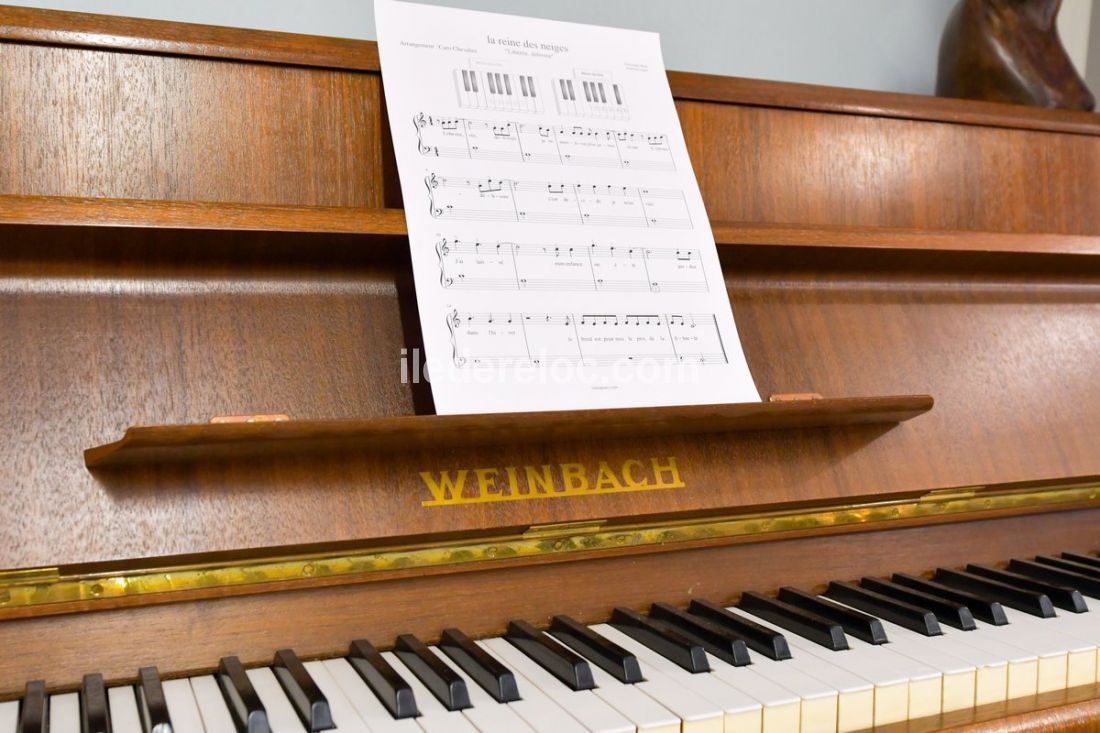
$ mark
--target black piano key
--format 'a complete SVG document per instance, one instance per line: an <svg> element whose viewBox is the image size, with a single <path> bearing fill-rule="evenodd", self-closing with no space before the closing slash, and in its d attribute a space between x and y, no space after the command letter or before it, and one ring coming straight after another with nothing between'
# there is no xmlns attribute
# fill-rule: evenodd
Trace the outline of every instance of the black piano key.
<svg viewBox="0 0 1100 733"><path fill-rule="evenodd" d="M943 635L938 620L932 611L861 587L849 582L831 581L825 592L826 596L926 636L934 636Z"/></svg>
<svg viewBox="0 0 1100 733"><path fill-rule="evenodd" d="M778 593L779 600L815 614L841 625L845 633L871 644L882 644L888 641L887 635L880 621L874 617L822 597L791 587L781 587Z"/></svg>
<svg viewBox="0 0 1100 733"><path fill-rule="evenodd" d="M173 733L173 727L170 717L159 674L156 667L144 667L139 670L139 682L136 688L138 708L143 727L144 733Z"/></svg>
<svg viewBox="0 0 1100 733"><path fill-rule="evenodd" d="M525 76L521 75L520 74L519 78L522 96L526 97L530 96L528 91L528 87Z"/></svg>
<svg viewBox="0 0 1100 733"><path fill-rule="evenodd" d="M513 702L520 699L517 682L514 674L494 657L472 641L469 637L456 628L448 628L443 631L439 647L449 657L479 685L496 700L501 703Z"/></svg>
<svg viewBox="0 0 1100 733"><path fill-rule="evenodd" d="M530 96L533 98L537 96L534 79L530 76L527 76L528 88L530 92Z"/></svg>
<svg viewBox="0 0 1100 733"><path fill-rule="evenodd" d="M992 567L979 564L967 564L967 570L972 573L1023 589L1042 593L1048 596L1055 607L1075 613L1083 613L1089 611L1080 591L1067 586L1038 579L1009 570L1000 570Z"/></svg>
<svg viewBox="0 0 1100 733"><path fill-rule="evenodd" d="M643 681L639 663L635 656L589 628L567 616L559 615L553 617L549 631L551 635L623 683L631 684Z"/></svg>
<svg viewBox="0 0 1100 733"><path fill-rule="evenodd" d="M582 657L550 639L541 631L526 621L515 620L508 623L505 639L569 687L575 691L592 689L596 686L588 662Z"/></svg>
<svg viewBox="0 0 1100 733"><path fill-rule="evenodd" d="M842 626L820 615L755 592L744 592L740 598L739 607L749 612L833 651L847 650L849 646Z"/></svg>
<svg viewBox="0 0 1100 733"><path fill-rule="evenodd" d="M1009 562L1008 569L1016 573L1074 588L1085 594L1095 598L1100 597L1100 579L1077 572L1033 561L1014 559Z"/></svg>
<svg viewBox="0 0 1100 733"><path fill-rule="evenodd" d="M26 682L19 714L19 723L16 733L48 733L48 701L45 682L41 680Z"/></svg>
<svg viewBox="0 0 1100 733"><path fill-rule="evenodd" d="M964 604L927 593L879 578L865 577L860 580L860 586L876 592L932 611L940 622L961 630L968 631L976 629L975 619L969 608Z"/></svg>
<svg viewBox="0 0 1100 733"><path fill-rule="evenodd" d="M915 576L903 573L896 573L890 578L893 582L945 600L964 604L970 611L974 618L993 625L1007 625L1008 621L1001 604L995 600L972 594L960 589Z"/></svg>
<svg viewBox="0 0 1100 733"><path fill-rule="evenodd" d="M585 81L582 81L582 87L585 95L586 101L591 102L592 100L590 91L589 82Z"/></svg>
<svg viewBox="0 0 1100 733"><path fill-rule="evenodd" d="M569 97L566 85L564 79L559 79L559 83L563 101L564 100L568 100Z"/></svg>
<svg viewBox="0 0 1100 733"><path fill-rule="evenodd" d="M1018 588L970 573L939 567L935 572L934 578L937 582L963 589L973 594L997 601L1012 608L1043 618L1055 617L1054 606L1046 595Z"/></svg>
<svg viewBox="0 0 1100 733"><path fill-rule="evenodd" d="M504 74L503 77L504 86L506 95L511 96L512 94L512 89L510 81L510 78L508 74Z"/></svg>
<svg viewBox="0 0 1100 733"><path fill-rule="evenodd" d="M567 80L566 85L568 89L569 95L569 99L572 101L576 101L575 91L572 80Z"/></svg>
<svg viewBox="0 0 1100 733"><path fill-rule="evenodd" d="M616 101L616 104L622 106L622 100L618 84L613 84L612 86Z"/></svg>
<svg viewBox="0 0 1100 733"><path fill-rule="evenodd" d="M490 72L486 74L488 85L489 92L492 94L496 94L497 93L495 77L495 74Z"/></svg>
<svg viewBox="0 0 1100 733"><path fill-rule="evenodd" d="M1069 560L1064 558L1049 556L1038 556L1034 558L1036 562L1100 579L1100 570L1094 568L1090 565Z"/></svg>
<svg viewBox="0 0 1100 733"><path fill-rule="evenodd" d="M461 71L463 81L463 85L466 92L470 92L471 90L469 79L469 73L466 69Z"/></svg>
<svg viewBox="0 0 1100 733"><path fill-rule="evenodd" d="M476 73L477 72L471 71L469 72L470 80L470 84L474 93L478 93L479 91Z"/></svg>
<svg viewBox="0 0 1100 733"><path fill-rule="evenodd" d="M103 678L101 674L85 674L82 680L80 698L81 720L81 733L111 733L111 724L106 692Z"/></svg>
<svg viewBox="0 0 1100 733"><path fill-rule="evenodd" d="M418 716L419 712L412 687L381 655L370 642L361 639L352 642L349 648L348 661L393 717L398 719Z"/></svg>
<svg viewBox="0 0 1100 733"><path fill-rule="evenodd" d="M600 102L606 104L608 99L606 97L603 82L597 83L597 87L599 92Z"/></svg>
<svg viewBox="0 0 1100 733"><path fill-rule="evenodd" d="M304 726L309 733L335 728L328 702L295 653L289 649L283 649L275 653L272 669L282 688L291 702Z"/></svg>
<svg viewBox="0 0 1100 733"><path fill-rule="evenodd" d="M1060 557L1070 562L1074 562L1092 567L1100 572L1100 558L1082 553L1072 552L1061 552Z"/></svg>
<svg viewBox="0 0 1100 733"><path fill-rule="evenodd" d="M373 646L370 642L362 639L351 642L347 660L394 718L399 719L414 717L419 715L413 689Z"/></svg>
<svg viewBox="0 0 1100 733"><path fill-rule="evenodd" d="M746 641L724 627L665 603L655 603L650 607L649 617L669 624L688 638L701 644L707 652L734 666L744 666L751 663Z"/></svg>
<svg viewBox="0 0 1100 733"><path fill-rule="evenodd" d="M412 634L402 634L396 638L394 652L401 660L436 698L442 703L447 710L454 711L469 708L471 704L465 682L451 667L429 650L425 644Z"/></svg>
<svg viewBox="0 0 1100 733"><path fill-rule="evenodd" d="M750 648L774 660L785 660L791 658L791 653L786 639L782 634L737 614L732 613L723 607L708 601L695 599L688 606L688 612L723 626L744 639Z"/></svg>
<svg viewBox="0 0 1100 733"><path fill-rule="evenodd" d="M616 607L609 623L623 633L691 673L709 672L710 668L703 645L689 638L671 626L647 617L627 608Z"/></svg>
<svg viewBox="0 0 1100 733"><path fill-rule="evenodd" d="M221 659L216 677L219 687L226 702L235 726L239 733L271 733L266 710L238 658L234 656L228 656Z"/></svg>

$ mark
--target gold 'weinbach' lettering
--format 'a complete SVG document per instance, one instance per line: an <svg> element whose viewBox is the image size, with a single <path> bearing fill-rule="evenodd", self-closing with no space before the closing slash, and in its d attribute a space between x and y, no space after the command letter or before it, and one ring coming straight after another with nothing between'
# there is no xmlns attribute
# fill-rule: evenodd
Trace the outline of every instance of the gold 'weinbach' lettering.
<svg viewBox="0 0 1100 733"><path fill-rule="evenodd" d="M621 464L602 460L594 467L581 463L563 463L552 465L467 468L450 471L422 471L420 476L430 496L422 505L433 506L554 498L681 488L685 487L675 456L625 460Z"/></svg>

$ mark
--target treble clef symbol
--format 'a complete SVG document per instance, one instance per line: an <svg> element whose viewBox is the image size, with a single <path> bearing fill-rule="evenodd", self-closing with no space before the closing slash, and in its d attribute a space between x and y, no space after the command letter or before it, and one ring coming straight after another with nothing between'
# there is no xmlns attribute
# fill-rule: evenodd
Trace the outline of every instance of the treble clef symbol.
<svg viewBox="0 0 1100 733"><path fill-rule="evenodd" d="M415 119L416 125L421 128L427 126L431 119L426 117L422 111Z"/></svg>

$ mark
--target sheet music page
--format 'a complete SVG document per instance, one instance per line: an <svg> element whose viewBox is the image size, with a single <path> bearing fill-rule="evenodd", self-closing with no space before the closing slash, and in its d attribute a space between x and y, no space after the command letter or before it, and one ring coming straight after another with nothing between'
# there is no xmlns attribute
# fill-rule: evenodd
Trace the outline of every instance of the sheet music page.
<svg viewBox="0 0 1100 733"><path fill-rule="evenodd" d="M405 207L428 373L438 414L531 411L759 401L734 323L713 237L673 103L656 34L382 0L374 4L385 93Z"/></svg>

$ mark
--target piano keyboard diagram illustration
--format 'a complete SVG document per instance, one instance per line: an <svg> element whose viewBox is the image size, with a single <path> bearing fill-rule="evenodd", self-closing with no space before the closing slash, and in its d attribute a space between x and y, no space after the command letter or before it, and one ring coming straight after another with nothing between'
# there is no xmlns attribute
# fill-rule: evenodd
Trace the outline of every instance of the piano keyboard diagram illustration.
<svg viewBox="0 0 1100 733"><path fill-rule="evenodd" d="M629 109L625 102L622 86L605 72L583 70L575 72L573 78L554 78L551 83L557 111L560 115L593 118L624 120L630 118Z"/></svg>
<svg viewBox="0 0 1100 733"><path fill-rule="evenodd" d="M428 191L431 217L444 220L497 221L552 224L569 224L674 229L692 229L693 225L683 190L593 184L519 181L504 179L484 179L443 177L432 173L424 180Z"/></svg>
<svg viewBox="0 0 1100 733"><path fill-rule="evenodd" d="M442 239L435 244L440 266L442 286L447 289L585 292L705 292L709 289L699 251L688 249L621 246L594 243L577 246L504 242L488 242Z"/></svg>
<svg viewBox="0 0 1100 733"><path fill-rule="evenodd" d="M535 113L542 113L544 109L541 93L538 91L535 77L528 75L492 70L454 69L453 76L459 107L470 109Z"/></svg>
<svg viewBox="0 0 1100 733"><path fill-rule="evenodd" d="M579 126L546 125L508 121L497 122L460 118L438 118L421 113L414 120L421 154L428 157L451 158L629 169L636 170L674 171L675 163L665 134L603 129Z"/></svg>
<svg viewBox="0 0 1100 733"><path fill-rule="evenodd" d="M462 368L513 367L519 365L547 367L563 364L582 366L609 366L618 364L645 363L691 365L726 364L727 357L714 314L579 314L557 313L465 313L453 309L448 315L454 364Z"/></svg>

